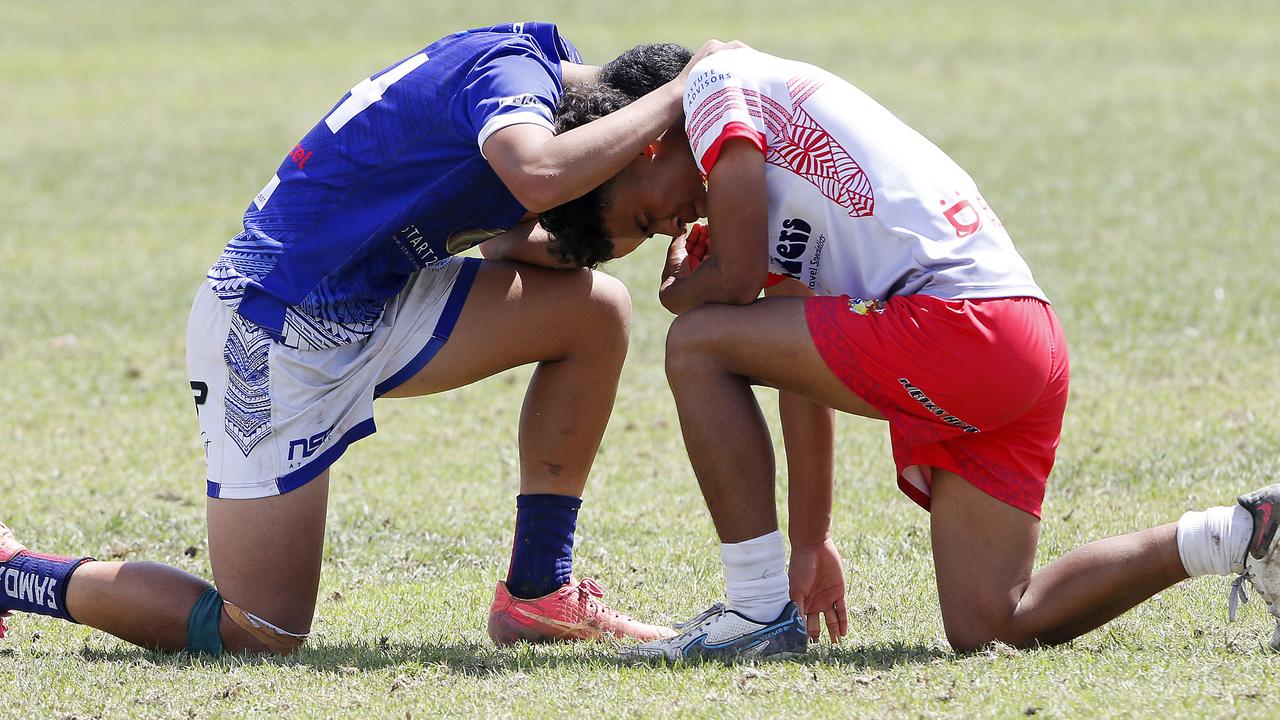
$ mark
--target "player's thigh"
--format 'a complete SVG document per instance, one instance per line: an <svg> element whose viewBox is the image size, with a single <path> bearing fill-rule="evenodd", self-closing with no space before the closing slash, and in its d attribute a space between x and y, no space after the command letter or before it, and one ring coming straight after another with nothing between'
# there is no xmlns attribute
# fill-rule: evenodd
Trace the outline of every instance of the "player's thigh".
<svg viewBox="0 0 1280 720"><path fill-rule="evenodd" d="M685 313L674 321L667 337L667 373L675 384L684 373L697 373L699 365L711 359L718 368L760 384L796 393L841 411L873 418L883 417L873 406L855 393L836 376L818 351L810 334L803 297L773 297L743 306L707 304Z"/></svg>
<svg viewBox="0 0 1280 720"><path fill-rule="evenodd" d="M478 271L456 325L444 347L417 375L387 394L388 398L424 395L460 387L511 368L530 363L560 360L587 347L600 354L616 356L619 365L626 352L630 329L631 310L630 297L624 285L613 277L590 270L553 270L503 261L484 261Z"/></svg>
<svg viewBox="0 0 1280 720"><path fill-rule="evenodd" d="M215 586L225 600L290 632L305 633L309 631L315 607L323 548L329 474L327 470L303 486L285 494L255 499L208 499L209 551ZM256 646L250 637L232 623L223 620L224 642L233 649Z"/></svg>
<svg viewBox="0 0 1280 720"><path fill-rule="evenodd" d="M994 639L1009 639L1000 636L1012 629L1015 611L1031 577L1038 538L1039 522L1035 517L993 498L954 473L934 468L932 473L931 538L941 610L948 638L958 650L973 649Z"/></svg>

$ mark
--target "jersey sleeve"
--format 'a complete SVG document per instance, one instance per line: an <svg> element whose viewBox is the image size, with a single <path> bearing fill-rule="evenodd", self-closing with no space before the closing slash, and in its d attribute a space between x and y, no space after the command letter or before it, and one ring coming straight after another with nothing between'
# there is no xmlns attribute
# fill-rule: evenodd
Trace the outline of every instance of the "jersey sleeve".
<svg viewBox="0 0 1280 720"><path fill-rule="evenodd" d="M543 55L532 41L526 38L517 37L494 48L483 56L468 73L460 91L459 98L463 106L461 115L465 133L476 138L477 145L482 148L486 140L496 131L516 124L534 124L552 130L555 107L561 93L560 67Z"/></svg>
<svg viewBox="0 0 1280 720"><path fill-rule="evenodd" d="M709 175L725 142L735 138L744 138L764 153L768 147L768 125L770 101L752 67L758 53L748 49L720 51L704 59L692 69L684 98L686 129L694 156L704 177Z"/></svg>

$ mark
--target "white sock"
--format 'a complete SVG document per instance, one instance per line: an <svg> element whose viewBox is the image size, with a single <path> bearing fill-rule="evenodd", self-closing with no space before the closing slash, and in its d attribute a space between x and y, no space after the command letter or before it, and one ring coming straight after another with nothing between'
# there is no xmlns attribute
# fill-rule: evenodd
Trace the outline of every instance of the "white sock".
<svg viewBox="0 0 1280 720"><path fill-rule="evenodd" d="M738 543L721 543L721 555L726 571L728 607L751 619L762 623L771 621L778 617L789 600L789 584L786 569L786 553L782 535L778 530L765 535Z"/></svg>
<svg viewBox="0 0 1280 720"><path fill-rule="evenodd" d="M1177 530L1178 550L1185 569L1191 577L1207 575L1226 575L1243 570L1242 563L1253 529L1252 518L1246 509L1238 504L1232 507L1214 507L1202 512L1187 512L1179 520Z"/></svg>

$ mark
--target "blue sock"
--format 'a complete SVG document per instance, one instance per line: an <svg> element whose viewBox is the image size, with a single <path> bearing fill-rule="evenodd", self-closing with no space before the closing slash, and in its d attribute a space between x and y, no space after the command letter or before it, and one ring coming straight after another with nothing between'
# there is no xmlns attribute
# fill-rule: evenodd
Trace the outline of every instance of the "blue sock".
<svg viewBox="0 0 1280 720"><path fill-rule="evenodd" d="M72 573L82 564L93 558L70 558L34 553L24 550L0 566L0 608L55 617L74 622L66 607L67 584Z"/></svg>
<svg viewBox="0 0 1280 720"><path fill-rule="evenodd" d="M520 599L532 599L544 596L570 582L572 571L572 553L577 512L582 502L581 498L551 494L528 494L517 496L516 530L510 566L506 583L511 594Z"/></svg>

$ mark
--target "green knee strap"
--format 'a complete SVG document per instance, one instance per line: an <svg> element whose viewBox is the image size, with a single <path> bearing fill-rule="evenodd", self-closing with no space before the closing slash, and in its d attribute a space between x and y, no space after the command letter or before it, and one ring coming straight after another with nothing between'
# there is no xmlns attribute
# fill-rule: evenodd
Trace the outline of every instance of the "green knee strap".
<svg viewBox="0 0 1280 720"><path fill-rule="evenodd" d="M220 631L221 612L223 605L222 597L215 588L211 587L203 593L192 607L188 620L186 651L194 653L202 653L216 656L222 654L223 646Z"/></svg>

